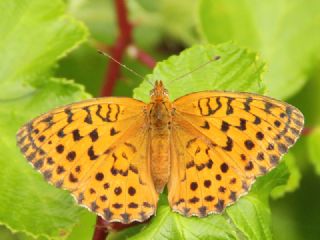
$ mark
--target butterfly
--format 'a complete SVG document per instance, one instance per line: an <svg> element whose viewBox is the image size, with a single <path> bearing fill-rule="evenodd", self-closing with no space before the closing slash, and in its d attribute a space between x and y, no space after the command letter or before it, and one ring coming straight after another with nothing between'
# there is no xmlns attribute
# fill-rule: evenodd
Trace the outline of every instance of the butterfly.
<svg viewBox="0 0 320 240"><path fill-rule="evenodd" d="M121 97L109 97L86 100L55 109L36 118L23 126L17 133L17 142L22 152L33 167L42 173L45 179L57 187L69 190L79 204L86 207L100 216L108 222L129 223L135 221L142 222L155 214L159 195L167 185L168 201L172 210L186 216L204 217L212 213L220 213L228 206L247 193L257 177L265 174L277 166L282 155L297 141L304 124L303 114L296 108L286 103L264 96L248 93L240 93L217 91L205 91L188 94L170 102L168 92L161 81L156 81L153 89L150 94L151 99L149 104L131 98Z"/></svg>

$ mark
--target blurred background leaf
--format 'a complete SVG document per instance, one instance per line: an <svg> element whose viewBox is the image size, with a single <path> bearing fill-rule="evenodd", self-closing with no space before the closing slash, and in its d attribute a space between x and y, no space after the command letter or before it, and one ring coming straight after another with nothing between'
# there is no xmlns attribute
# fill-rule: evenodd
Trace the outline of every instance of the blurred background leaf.
<svg viewBox="0 0 320 240"><path fill-rule="evenodd" d="M320 175L320 129L319 127L315 129L314 130L310 135L308 138L308 150L311 162L314 164L316 173L319 175Z"/></svg>
<svg viewBox="0 0 320 240"><path fill-rule="evenodd" d="M59 0L45 2L41 0L21 0L17 1L1 0L0 5L1 16L0 29L1 36L0 43L0 87L1 91L0 108L0 149L1 153L0 160L0 224L5 226L13 232L22 232L13 237L18 239L41 238L64 239L71 232L83 210L76 205L70 194L48 185L38 173L32 169L19 152L16 146L15 134L21 125L37 115L59 105L68 103L89 97L81 85L77 84L70 80L54 78L51 73L56 61L87 38L87 31L84 25L64 13L64 4ZM2 230L1 234L7 234L6 230Z"/></svg>
<svg viewBox="0 0 320 240"><path fill-rule="evenodd" d="M278 98L283 99L290 97L300 90L304 84L308 79L308 73L316 64L315 59L319 59L320 41L320 31L315 30L320 28L320 2L316 0L310 0L307 4L302 0L273 0L269 1L237 0L226 1L220 0L200 0L200 27L205 38L212 43L218 43L227 41L231 39L242 45L258 51L268 63L269 67L265 77L267 86L269 90L268 95ZM311 33L313 37L306 37Z"/></svg>

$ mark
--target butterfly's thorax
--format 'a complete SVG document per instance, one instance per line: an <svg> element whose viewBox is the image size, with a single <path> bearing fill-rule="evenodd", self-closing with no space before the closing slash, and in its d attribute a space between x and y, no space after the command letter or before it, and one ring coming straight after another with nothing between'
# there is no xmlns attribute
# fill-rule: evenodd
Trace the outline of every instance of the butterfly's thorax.
<svg viewBox="0 0 320 240"><path fill-rule="evenodd" d="M150 105L149 115L151 142L151 173L155 187L158 192L162 192L163 188L167 183L169 178L170 168L170 158L169 160L170 152L170 128L172 120L172 107L170 102L166 94L162 88L161 90L162 85L161 83L160 89L155 88L154 91L158 91L152 97Z"/></svg>

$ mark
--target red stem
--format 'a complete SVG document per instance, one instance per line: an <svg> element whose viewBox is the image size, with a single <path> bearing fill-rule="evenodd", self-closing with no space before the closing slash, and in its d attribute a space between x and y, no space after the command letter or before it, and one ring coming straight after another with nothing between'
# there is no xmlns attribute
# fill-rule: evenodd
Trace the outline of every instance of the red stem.
<svg viewBox="0 0 320 240"><path fill-rule="evenodd" d="M105 222L101 217L97 216L97 218L95 228L94 234L92 239L95 240L105 240L108 234L107 228L105 226L106 223Z"/></svg>
<svg viewBox="0 0 320 240"><path fill-rule="evenodd" d="M110 49L110 54L113 58L119 62L121 62L124 54L129 45L132 43L132 28L133 28L128 19L128 13L125 1L123 0L114 0L116 10L118 26L119 31L117 39L114 45ZM117 62L110 60L106 72L105 79L100 96L111 96L116 82L120 74L120 70L121 66ZM105 240L108 234L108 229L120 230L128 227L134 224L109 224L104 221L101 217L97 216L96 224L94 234L92 240ZM136 49L136 55L133 57L140 61L150 68L154 67L156 63L154 59L142 50Z"/></svg>
<svg viewBox="0 0 320 240"><path fill-rule="evenodd" d="M139 61L151 69L155 67L156 63L155 59L153 58L147 53L133 45L128 48L128 55L135 59Z"/></svg>
<svg viewBox="0 0 320 240"><path fill-rule="evenodd" d="M110 53L113 58L120 62L121 62L126 49L132 40L132 26L129 22L128 17L126 4L124 0L114 0L114 2L116 9L119 34L116 41L114 46L111 47ZM113 88L120 73L120 65L114 61L109 61L109 64L106 73L104 84L101 92L101 96L108 96L112 95Z"/></svg>
<svg viewBox="0 0 320 240"><path fill-rule="evenodd" d="M138 60L143 63L147 66L152 69L153 68L155 67L156 63L156 61L148 54L142 50L140 49L138 49L137 60Z"/></svg>
<svg viewBox="0 0 320 240"><path fill-rule="evenodd" d="M132 26L128 20L128 16L126 4L124 0L114 0L116 11L119 33L115 45L111 47L110 52L111 56L118 61L121 62L124 54L128 45L132 42ZM101 96L111 96L116 81L119 76L120 72L120 65L114 61L109 61L104 82L101 93ZM108 232L106 226L105 228L106 223L101 217L97 216L95 231L93 236L93 240L103 240L107 238Z"/></svg>
<svg viewBox="0 0 320 240"><path fill-rule="evenodd" d="M304 129L302 131L301 135L303 136L307 136L311 134L313 132L314 128L312 127L304 127Z"/></svg>

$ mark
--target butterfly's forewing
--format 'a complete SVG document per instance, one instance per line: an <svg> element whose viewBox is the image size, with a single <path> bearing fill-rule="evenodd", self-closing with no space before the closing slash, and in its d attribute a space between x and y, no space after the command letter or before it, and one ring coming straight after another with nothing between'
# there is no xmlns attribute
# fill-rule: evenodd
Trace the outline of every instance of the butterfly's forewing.
<svg viewBox="0 0 320 240"><path fill-rule="evenodd" d="M146 125L146 116L144 112L145 104L139 101L128 98L114 98L110 97L85 101L56 109L33 120L21 128L17 135L18 146L31 164L43 174L46 180L57 186L71 191L78 202L100 215L106 220L111 222L116 221L126 223L134 221L143 221L154 213L157 203L158 197L152 182L149 168L148 137L148 129Z"/></svg>
<svg viewBox="0 0 320 240"><path fill-rule="evenodd" d="M173 104L175 111L173 118L172 137L172 159L171 178L169 184L169 203L174 210L185 215L191 215L204 216L210 213L220 212L228 205L232 203L242 195L246 193L257 177L268 172L277 165L281 157L296 141L303 127L304 121L302 113L291 105L266 97L253 94L220 92L209 91L186 95L176 100Z"/></svg>

